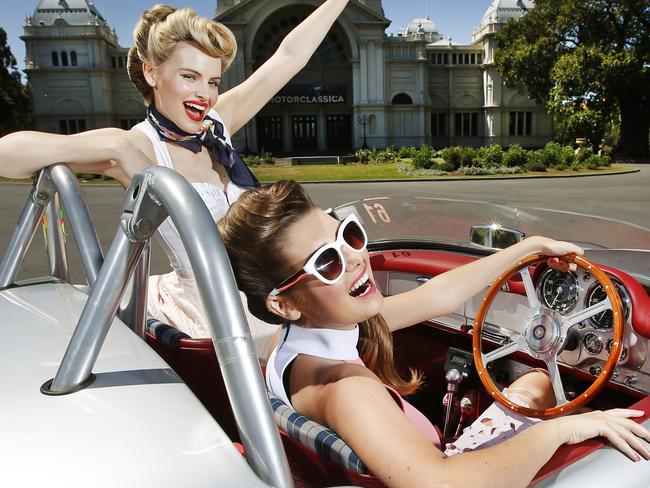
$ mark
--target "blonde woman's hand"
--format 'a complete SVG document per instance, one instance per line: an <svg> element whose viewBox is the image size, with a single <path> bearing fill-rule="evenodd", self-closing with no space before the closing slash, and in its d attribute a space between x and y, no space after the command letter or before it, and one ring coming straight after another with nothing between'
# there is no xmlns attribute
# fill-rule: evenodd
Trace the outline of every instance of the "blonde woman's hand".
<svg viewBox="0 0 650 488"><path fill-rule="evenodd" d="M559 429L562 441L567 444L576 444L595 437L605 437L619 450L634 461L639 461L643 458L650 461L650 451L647 443L650 442L650 430L630 419L641 417L645 414L644 411L627 409L613 409L605 411L594 411L577 415L566 416L549 421L555 423Z"/></svg>

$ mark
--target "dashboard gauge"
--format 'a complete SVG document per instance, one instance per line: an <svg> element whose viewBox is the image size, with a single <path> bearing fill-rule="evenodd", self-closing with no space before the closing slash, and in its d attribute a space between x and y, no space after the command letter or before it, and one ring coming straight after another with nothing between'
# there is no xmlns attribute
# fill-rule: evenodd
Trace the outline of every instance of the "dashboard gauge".
<svg viewBox="0 0 650 488"><path fill-rule="evenodd" d="M623 361L627 358L628 352L628 348L624 345L622 349L619 361ZM613 346L613 339L609 339L606 345L606 349L608 354L611 354L611 350Z"/></svg>
<svg viewBox="0 0 650 488"><path fill-rule="evenodd" d="M601 339L595 334L590 332L591 333L586 334L583 340L584 346L585 348L590 354L595 355L599 354L603 348L603 344Z"/></svg>
<svg viewBox="0 0 650 488"><path fill-rule="evenodd" d="M606 310L595 315L588 319L589 323L595 328L600 329L611 329L613 325L613 315L611 310ZM585 307L590 307L606 299L607 296L605 291L600 283L595 283L589 290L586 296L585 303ZM619 282L613 281L622 303L623 309L623 315L626 321L629 317L630 305L630 298L626 290Z"/></svg>
<svg viewBox="0 0 650 488"><path fill-rule="evenodd" d="M548 269L543 275L540 281L539 291L541 300L544 305L563 314L568 312L573 309L576 304L578 299L579 287L576 276L570 272L567 273L552 269Z"/></svg>

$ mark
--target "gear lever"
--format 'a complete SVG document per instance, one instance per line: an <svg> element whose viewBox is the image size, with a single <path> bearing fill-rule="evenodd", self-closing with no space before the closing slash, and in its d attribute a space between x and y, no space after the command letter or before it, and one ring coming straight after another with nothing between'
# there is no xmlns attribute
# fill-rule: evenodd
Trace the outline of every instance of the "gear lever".
<svg viewBox="0 0 650 488"><path fill-rule="evenodd" d="M443 438L447 438L450 431L450 420L454 397L454 395L458 393L458 389L463 377L457 368L452 368L447 371L445 377L447 384L447 389L446 400L447 400L443 433Z"/></svg>
<svg viewBox="0 0 650 488"><path fill-rule="evenodd" d="M469 424L475 419L477 415L476 411L477 395L476 391L473 390L466 393L459 403L461 413L459 421L454 437L458 437L461 435L464 425Z"/></svg>

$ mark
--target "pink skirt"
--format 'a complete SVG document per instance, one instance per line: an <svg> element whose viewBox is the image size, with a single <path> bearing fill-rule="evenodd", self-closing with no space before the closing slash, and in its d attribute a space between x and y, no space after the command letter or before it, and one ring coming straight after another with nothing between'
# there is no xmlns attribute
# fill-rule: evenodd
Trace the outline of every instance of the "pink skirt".
<svg viewBox="0 0 650 488"><path fill-rule="evenodd" d="M512 437L517 433L522 431L540 421L542 419L527 417L512 411L495 401L468 427L464 429L462 434L454 443L448 443L444 452L448 456L480 449L492 446ZM507 388L502 391L509 400L528 408L528 404L515 395L508 393Z"/></svg>
<svg viewBox="0 0 650 488"><path fill-rule="evenodd" d="M149 277L148 298L148 311L150 315L184 332L194 338L210 337L209 327L201 299L192 272L173 272ZM245 295L240 292L243 305L257 354L261 362L265 364L269 354L269 346L272 338L280 326L262 321L251 314L248 309Z"/></svg>

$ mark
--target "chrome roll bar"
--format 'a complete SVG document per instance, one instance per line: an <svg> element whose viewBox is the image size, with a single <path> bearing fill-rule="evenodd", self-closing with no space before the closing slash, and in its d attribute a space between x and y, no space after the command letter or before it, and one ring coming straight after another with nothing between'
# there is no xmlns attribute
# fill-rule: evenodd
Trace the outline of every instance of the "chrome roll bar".
<svg viewBox="0 0 650 488"><path fill-rule="evenodd" d="M95 229L93 225L84 195L76 178L65 164L57 164L41 170L30 193L16 228L0 264L0 289L6 288L14 283L24 257L28 250L45 209L49 207L47 223L50 228L46 234L46 241L52 274L63 280L68 280L67 263L56 195L58 194L68 216L68 220L76 240L88 284L92 289L103 262L103 255Z"/></svg>
<svg viewBox="0 0 650 488"><path fill-rule="evenodd" d="M101 267L104 261L104 257L95 228L92 221L85 196L76 177L65 164L60 164L49 167L49 174L60 196L63 206L68 217L68 222L76 241L88 285L92 288L97 279Z"/></svg>
<svg viewBox="0 0 650 488"><path fill-rule="evenodd" d="M92 370L114 317L128 280L133 273L143 248L160 224L169 216L177 227L190 260L207 316L214 346L238 428L251 467L264 482L276 487L293 487L293 481L272 412L262 375L228 256L213 219L202 200L187 180L173 170L162 167L151 167L134 176L127 193L118 230L54 379L43 387L45 393L57 395L76 391L92 382Z"/></svg>
<svg viewBox="0 0 650 488"><path fill-rule="evenodd" d="M31 192L20 216L16 227L0 263L0 290L4 289L14 283L22 262L27 252L32 241L39 222L45 209L45 205L49 202L49 197L46 197L47 202L42 202L37 199L36 185Z"/></svg>
<svg viewBox="0 0 650 488"><path fill-rule="evenodd" d="M139 337L144 338L146 334L147 304L148 288L148 281L150 270L150 252L151 248L150 241L147 241L143 249L130 282L130 286L121 301L118 317L136 333Z"/></svg>

